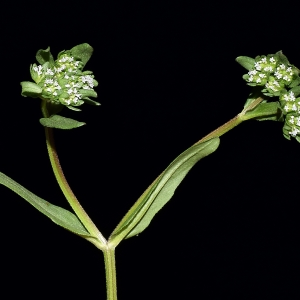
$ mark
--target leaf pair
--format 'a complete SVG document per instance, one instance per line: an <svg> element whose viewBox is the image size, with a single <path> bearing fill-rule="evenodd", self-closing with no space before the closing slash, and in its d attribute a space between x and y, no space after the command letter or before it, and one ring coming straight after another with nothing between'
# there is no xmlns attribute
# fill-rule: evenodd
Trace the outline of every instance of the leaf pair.
<svg viewBox="0 0 300 300"><path fill-rule="evenodd" d="M219 138L215 138L203 143L196 144L191 147L178 156L168 167L152 184L142 195L125 216L120 223L112 233L108 242L115 247L125 238L131 237L143 231L150 223L155 214L170 200L178 186L190 170L199 160L215 151L219 145ZM19 195L41 212L48 217L55 223L76 234L90 241L96 238L89 234L76 215L60 207L53 205L39 197L35 195L25 188L4 174L0 172L0 183L7 187Z"/></svg>

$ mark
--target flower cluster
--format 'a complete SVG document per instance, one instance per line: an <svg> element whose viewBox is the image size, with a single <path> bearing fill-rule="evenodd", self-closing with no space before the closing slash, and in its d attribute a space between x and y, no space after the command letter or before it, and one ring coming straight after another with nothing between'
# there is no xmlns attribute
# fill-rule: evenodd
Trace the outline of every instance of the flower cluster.
<svg viewBox="0 0 300 300"><path fill-rule="evenodd" d="M93 49L89 44L85 43L76 46L69 50L60 51L56 60L54 60L49 47L44 50L40 49L36 54L36 58L39 64L34 64L30 66L30 70L31 76L34 82L25 81L21 82L22 90L21 94L25 97L39 98L53 104L52 108L57 111L61 110L64 105L71 109L79 111L78 106L82 105L85 102L89 104L100 105L99 103L89 98L98 96L94 89L98 84L91 71L82 71L85 65L92 55Z"/></svg>
<svg viewBox="0 0 300 300"><path fill-rule="evenodd" d="M280 92L294 80L296 76L295 71L293 66L290 66L280 61L277 55L269 55L267 56L257 57L255 61L252 69L246 74L242 77L252 86L263 86L265 94L269 96L279 96Z"/></svg>
<svg viewBox="0 0 300 300"><path fill-rule="evenodd" d="M62 52L52 66L47 62L42 65L33 64L30 69L32 78L42 90L42 98L47 99L53 102L60 103L69 107L82 105L84 102L82 98L86 96L91 96L95 97L97 95L93 88L98 85L98 84L94 77L90 71L82 72L83 65L80 60L76 60L69 53Z"/></svg>
<svg viewBox="0 0 300 300"><path fill-rule="evenodd" d="M284 136L289 139L291 137L289 136L295 137L299 140L300 132L300 98L296 98L296 97L299 92L299 86L297 90L296 87L294 90L298 92L297 93L296 95L292 88L289 92L286 91L281 94L279 98L284 115L286 115L284 128L283 133L284 131Z"/></svg>
<svg viewBox="0 0 300 300"><path fill-rule="evenodd" d="M241 57L240 62L249 72L242 77L247 81L249 86L261 86L261 94L271 97L278 96L280 105L285 122L283 129L284 136L288 139L291 137L295 137L300 143L300 98L296 98L300 93L300 85L299 70L288 62L287 58L280 51L273 55L259 56L254 59L247 57Z"/></svg>

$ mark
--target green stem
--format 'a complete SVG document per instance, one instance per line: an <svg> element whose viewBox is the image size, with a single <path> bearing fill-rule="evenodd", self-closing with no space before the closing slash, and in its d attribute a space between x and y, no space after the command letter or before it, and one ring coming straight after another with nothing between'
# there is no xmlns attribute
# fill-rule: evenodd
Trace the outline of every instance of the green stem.
<svg viewBox="0 0 300 300"><path fill-rule="evenodd" d="M107 300L117 300L117 295L116 276L115 255L115 249L114 247L112 248L108 247L105 249L103 249L104 259L105 264L106 284L107 296Z"/></svg>
<svg viewBox="0 0 300 300"><path fill-rule="evenodd" d="M65 177L62 169L60 164L56 149L54 139L53 132L52 128L46 127L45 126L46 142L49 156L51 164L54 174L61 189L64 195L72 208L80 220L89 232L92 235L98 239L98 241L95 245L102 250L105 246L107 242L106 240L97 228L83 208L72 191ZM44 117L50 117L47 109L47 102L44 100L42 100L42 112Z"/></svg>
<svg viewBox="0 0 300 300"><path fill-rule="evenodd" d="M204 142L216 137L220 137L221 136L241 123L245 120L244 116L248 111L252 110L260 104L263 100L260 96L248 106L239 114L235 117L207 135L197 142L196 144Z"/></svg>

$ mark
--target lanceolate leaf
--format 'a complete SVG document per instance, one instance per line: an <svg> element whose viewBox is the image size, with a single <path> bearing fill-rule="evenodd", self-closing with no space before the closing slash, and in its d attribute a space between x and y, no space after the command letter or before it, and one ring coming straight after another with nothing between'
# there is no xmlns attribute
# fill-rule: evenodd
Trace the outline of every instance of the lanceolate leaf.
<svg viewBox="0 0 300 300"><path fill-rule="evenodd" d="M71 129L80 127L86 124L84 122L80 122L72 119L63 117L58 115L54 115L48 118L41 118L40 121L41 124L46 127L61 129Z"/></svg>
<svg viewBox="0 0 300 300"><path fill-rule="evenodd" d="M57 206L53 205L37 196L1 172L0 173L0 184L4 185L16 193L32 205L38 210L42 213L48 217L55 223L76 234L85 238L89 238L92 237L85 228L77 217L77 216L67 210Z"/></svg>
<svg viewBox="0 0 300 300"><path fill-rule="evenodd" d="M168 167L148 188L137 201L125 216L110 236L109 242L116 246L119 242L125 238L128 238L138 234L144 230L149 224L156 213L170 200L178 186L190 170L199 160L215 151L219 145L219 138L215 138L206 142L194 145L177 157Z"/></svg>

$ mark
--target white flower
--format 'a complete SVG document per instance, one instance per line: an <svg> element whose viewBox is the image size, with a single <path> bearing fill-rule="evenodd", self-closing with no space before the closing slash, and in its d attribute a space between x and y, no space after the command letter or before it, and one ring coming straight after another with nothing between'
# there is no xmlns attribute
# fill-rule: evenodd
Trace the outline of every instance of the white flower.
<svg viewBox="0 0 300 300"><path fill-rule="evenodd" d="M269 72L267 71L272 72L273 70L274 69L270 66L268 66L264 68L264 71L266 71Z"/></svg>
<svg viewBox="0 0 300 300"><path fill-rule="evenodd" d="M50 76L54 75L53 71L49 68L46 69L48 70L44 73L47 75L52 75Z"/></svg>
<svg viewBox="0 0 300 300"><path fill-rule="evenodd" d="M286 68L284 64L281 64L279 67L283 70Z"/></svg>
<svg viewBox="0 0 300 300"><path fill-rule="evenodd" d="M292 131L288 133L291 135L295 137L299 132L299 130L298 129L294 127Z"/></svg>
<svg viewBox="0 0 300 300"><path fill-rule="evenodd" d="M277 79L280 79L282 76L282 74L277 71L274 73L274 74Z"/></svg>
<svg viewBox="0 0 300 300"><path fill-rule="evenodd" d="M271 57L270 60L271 63L274 63L275 61L274 57Z"/></svg>
<svg viewBox="0 0 300 300"><path fill-rule="evenodd" d="M255 70L251 70L253 71L249 71L248 74L250 75L254 75L258 72ZM83 75L83 77L84 77L84 76ZM83 82L84 82L84 81L83 80Z"/></svg>
<svg viewBox="0 0 300 300"><path fill-rule="evenodd" d="M257 70L261 70L261 67L260 62L256 62L255 65L254 65Z"/></svg>
<svg viewBox="0 0 300 300"><path fill-rule="evenodd" d="M53 84L53 79L46 79L45 82L45 84Z"/></svg>
<svg viewBox="0 0 300 300"><path fill-rule="evenodd" d="M33 70L37 72L39 76L42 74L42 67L40 64L39 66L35 66L34 65Z"/></svg>

